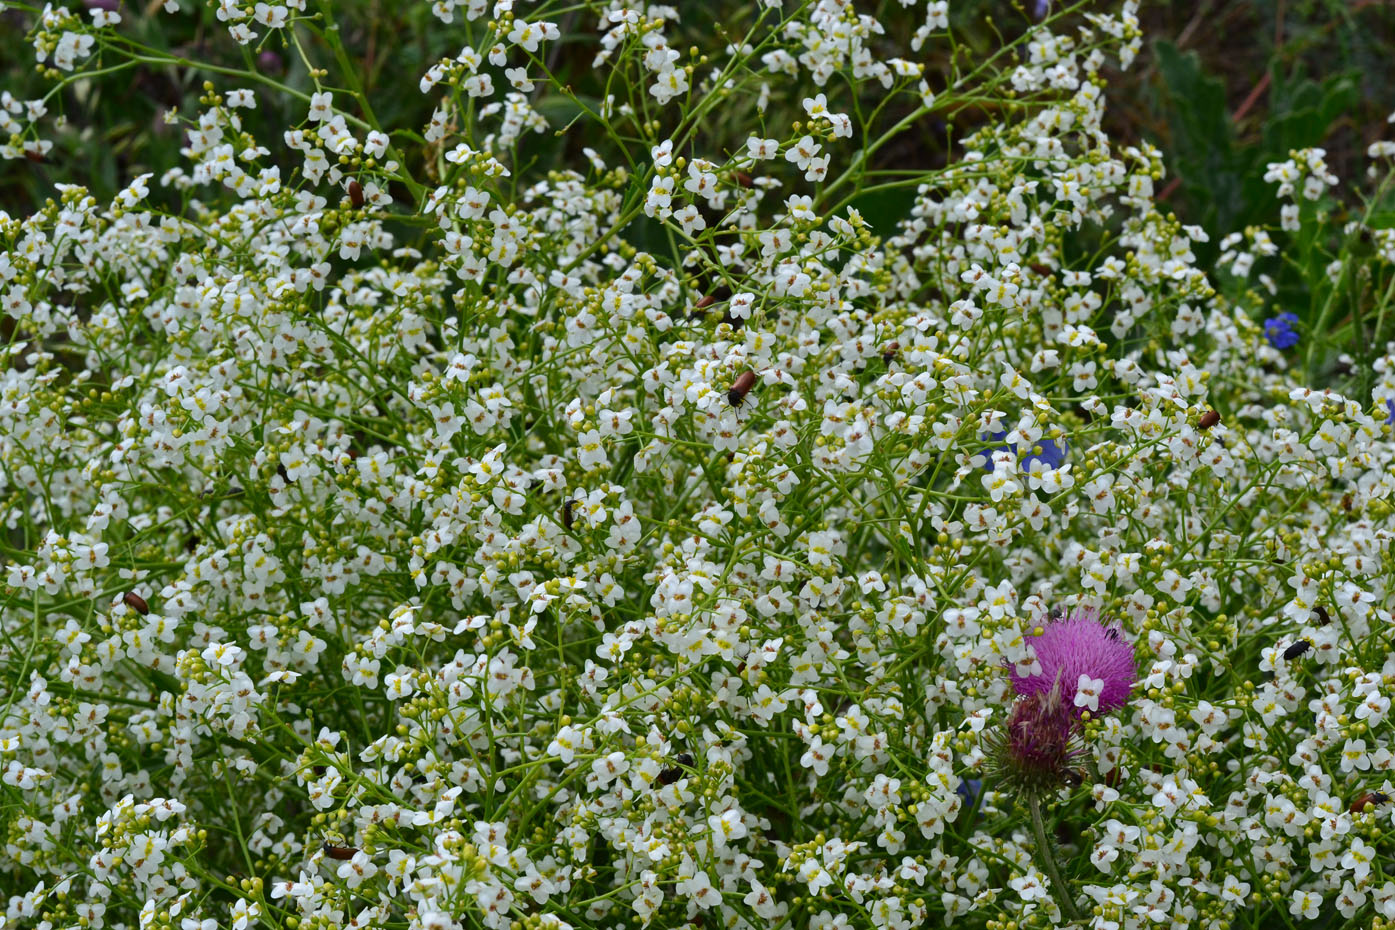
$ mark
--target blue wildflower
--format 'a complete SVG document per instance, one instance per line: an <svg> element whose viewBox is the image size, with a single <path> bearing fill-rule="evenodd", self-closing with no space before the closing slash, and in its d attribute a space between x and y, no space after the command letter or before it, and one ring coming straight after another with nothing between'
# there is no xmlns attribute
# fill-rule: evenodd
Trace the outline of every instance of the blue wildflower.
<svg viewBox="0 0 1395 930"><path fill-rule="evenodd" d="M1298 318L1294 313L1286 311L1264 321L1264 331L1265 337L1274 348L1282 350L1287 349L1297 344L1300 339L1299 334L1293 329L1293 325L1298 323Z"/></svg>
<svg viewBox="0 0 1395 930"><path fill-rule="evenodd" d="M1059 469L1064 463L1069 446L1064 439L1057 441L1043 438L1037 441L1034 448L1021 458L1019 467L1028 471L1032 462L1040 461L1045 469ZM1010 445L1003 445L979 453L986 457L986 464L982 466L985 471L994 470L993 455L1000 451L1014 452ZM1007 435L1007 430L985 433L980 437L986 441L1002 441Z"/></svg>
<svg viewBox="0 0 1395 930"><path fill-rule="evenodd" d="M966 806L971 809L977 806L983 783L981 779L966 778L961 780L959 785L956 789L956 794L963 798Z"/></svg>

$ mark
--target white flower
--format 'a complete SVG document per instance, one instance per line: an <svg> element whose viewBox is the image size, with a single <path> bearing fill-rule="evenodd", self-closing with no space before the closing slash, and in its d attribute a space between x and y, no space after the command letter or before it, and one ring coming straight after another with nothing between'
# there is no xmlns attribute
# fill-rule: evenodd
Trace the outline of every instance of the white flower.
<svg viewBox="0 0 1395 930"><path fill-rule="evenodd" d="M1090 856L1091 861L1101 872L1108 873L1112 870L1112 864L1119 856L1119 850L1111 846L1100 845L1095 847Z"/></svg>
<svg viewBox="0 0 1395 930"><path fill-rule="evenodd" d="M575 751L583 744L583 736L581 732L569 725L561 728L547 748L548 754L559 758L563 763L568 765L573 761Z"/></svg>
<svg viewBox="0 0 1395 930"><path fill-rule="evenodd" d="M779 143L773 139L758 138L753 136L747 139L746 143L748 156L753 159L760 160L767 160L775 157L778 153Z"/></svg>
<svg viewBox="0 0 1395 930"><path fill-rule="evenodd" d="M333 104L331 92L317 92L312 94L307 117L310 121L321 122L330 119L333 114Z"/></svg>
<svg viewBox="0 0 1395 930"><path fill-rule="evenodd" d="M806 750L800 759L800 763L803 767L812 769L815 774L820 777L827 774L830 760L833 754L831 748L825 745L819 737L815 736L810 741Z"/></svg>
<svg viewBox="0 0 1395 930"><path fill-rule="evenodd" d="M406 667L399 667L396 671L385 676L384 683L389 698L395 700L402 699L410 696L415 690L415 672Z"/></svg>
<svg viewBox="0 0 1395 930"><path fill-rule="evenodd" d="M1390 699L1373 690L1362 701L1356 708L1355 717L1359 720L1367 721L1369 726L1375 726L1384 720L1390 706Z"/></svg>
<svg viewBox="0 0 1395 930"><path fill-rule="evenodd" d="M1222 899L1242 906L1250 891L1250 884L1242 881L1232 873L1228 873L1224 876L1220 895Z"/></svg>
<svg viewBox="0 0 1395 930"><path fill-rule="evenodd" d="M521 47L530 53L536 52L541 41L545 39L556 40L561 34L555 24L542 22L531 24L517 18L507 37L510 42Z"/></svg>
<svg viewBox="0 0 1395 930"><path fill-rule="evenodd" d="M688 204L672 214L672 219L679 223L686 235L691 235L706 228L707 224L695 206Z"/></svg>
<svg viewBox="0 0 1395 930"><path fill-rule="evenodd" d="M1034 871L1032 871L1025 875L1016 877L1010 880L1009 884L1021 897L1024 901L1031 902L1043 900L1049 896L1044 877Z"/></svg>
<svg viewBox="0 0 1395 930"><path fill-rule="evenodd" d="M821 145L814 141L811 136L805 135L788 149L785 153L786 160L794 164L802 170L808 169L815 158L821 150Z"/></svg>
<svg viewBox="0 0 1395 930"><path fill-rule="evenodd" d="M233 930L244 930L258 920L261 913L261 905L256 902L249 902L240 897L230 910Z"/></svg>
<svg viewBox="0 0 1395 930"><path fill-rule="evenodd" d="M1093 712L1097 712L1099 698L1103 690L1104 682L1102 678L1091 678L1088 674L1082 673L1079 677L1074 698L1074 706L1085 708Z"/></svg>
<svg viewBox="0 0 1395 930"><path fill-rule="evenodd" d="M721 902L721 893L714 888L705 870L701 870L689 878L679 880L675 886L676 893L687 897L698 906L705 910L715 907Z"/></svg>
<svg viewBox="0 0 1395 930"><path fill-rule="evenodd" d="M755 912L761 919L770 920L776 917L779 911L778 904L774 897L759 880L751 878L751 891L744 896L743 902Z"/></svg>
<svg viewBox="0 0 1395 930"><path fill-rule="evenodd" d="M1337 898L1337 907L1342 916L1348 919L1353 918L1357 911L1367 902L1367 895L1364 890L1358 889L1348 880L1343 882Z"/></svg>
<svg viewBox="0 0 1395 930"><path fill-rule="evenodd" d="M259 1L255 6L253 17L256 22L271 28L280 28L285 25L288 19L288 9L281 5L269 5Z"/></svg>
<svg viewBox="0 0 1395 930"><path fill-rule="evenodd" d="M378 869L364 851L358 849L350 859L341 863L336 872L339 878L344 880L347 887L351 889L356 888L377 874Z"/></svg>
<svg viewBox="0 0 1395 930"><path fill-rule="evenodd" d="M78 60L88 57L95 42L94 36L70 32L65 32L59 40L53 52L53 59L56 66L63 70L72 71Z"/></svg>
<svg viewBox="0 0 1395 930"><path fill-rule="evenodd" d="M577 439L577 457L578 463L583 469L587 469L608 464L607 456L600 432L596 430L589 430L581 433Z"/></svg>
<svg viewBox="0 0 1395 930"><path fill-rule="evenodd" d="M1372 863L1375 859L1376 853L1375 849L1367 844L1361 838L1357 837L1352 839L1352 844L1341 860L1342 869L1351 869L1358 884L1362 884L1370 872Z"/></svg>
<svg viewBox="0 0 1395 930"><path fill-rule="evenodd" d="M732 841L737 840L747 835L747 829L743 821L739 810L729 809L721 814L709 816L707 820L714 841L719 848L728 846Z"/></svg>
<svg viewBox="0 0 1395 930"><path fill-rule="evenodd" d="M1348 773L1354 770L1367 770L1370 766L1370 759L1366 751L1366 743L1364 739L1347 739L1341 751L1340 764L1341 771Z"/></svg>
<svg viewBox="0 0 1395 930"><path fill-rule="evenodd" d="M660 104L665 104L689 91L689 85L686 74L682 69L671 68L660 73L655 82L649 89L651 93Z"/></svg>
<svg viewBox="0 0 1395 930"><path fill-rule="evenodd" d="M646 215L662 219L670 215L670 207L674 185L674 178L670 177L655 177L651 183L650 189L646 197L644 208Z"/></svg>
<svg viewBox="0 0 1395 930"><path fill-rule="evenodd" d="M1311 920L1318 917L1323 898L1320 894L1316 894L1310 891L1300 890L1293 890L1289 911L1292 915Z"/></svg>
<svg viewBox="0 0 1395 930"><path fill-rule="evenodd" d="M203 649L202 655L205 661L211 665L227 668L233 667L240 663L246 654L244 650L234 644L214 643Z"/></svg>

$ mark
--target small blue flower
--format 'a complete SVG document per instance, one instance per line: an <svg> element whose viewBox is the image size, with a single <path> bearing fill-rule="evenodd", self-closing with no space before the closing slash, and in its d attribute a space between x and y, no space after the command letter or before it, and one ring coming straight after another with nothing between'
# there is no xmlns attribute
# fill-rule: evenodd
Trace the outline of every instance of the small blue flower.
<svg viewBox="0 0 1395 930"><path fill-rule="evenodd" d="M1045 468L1054 470L1060 468L1065 462L1068 445L1063 438L1059 443L1053 440L1044 438L1037 441L1034 448L1021 458L1020 467L1024 470L1029 470L1032 461L1040 461ZM1000 451L1015 451L1010 445L1004 445L980 452L986 459L986 464L982 466L985 471L994 470L993 455ZM1007 430L982 434L981 438L985 441L1002 441L1007 435Z"/></svg>
<svg viewBox="0 0 1395 930"><path fill-rule="evenodd" d="M971 808L976 805L978 797L981 793L982 789L982 779L962 779L959 785L956 789L956 794L963 798L967 806Z"/></svg>
<svg viewBox="0 0 1395 930"><path fill-rule="evenodd" d="M1264 321L1264 336L1274 348L1282 350L1287 349L1297 344L1300 340L1299 334L1293 329L1293 325L1298 323L1298 318L1294 313L1286 311Z"/></svg>

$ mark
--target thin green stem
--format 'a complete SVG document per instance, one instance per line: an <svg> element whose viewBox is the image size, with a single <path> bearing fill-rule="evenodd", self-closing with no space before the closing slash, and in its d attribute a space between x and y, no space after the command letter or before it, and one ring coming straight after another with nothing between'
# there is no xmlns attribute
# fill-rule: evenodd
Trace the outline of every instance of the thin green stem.
<svg viewBox="0 0 1395 930"><path fill-rule="evenodd" d="M1029 795L1028 803L1036 842L1036 863L1048 877L1051 889L1062 910L1072 922L1080 921L1080 916L1070 892L1060 874L1051 845L1047 836L1040 808L1040 799L1034 793Z"/></svg>

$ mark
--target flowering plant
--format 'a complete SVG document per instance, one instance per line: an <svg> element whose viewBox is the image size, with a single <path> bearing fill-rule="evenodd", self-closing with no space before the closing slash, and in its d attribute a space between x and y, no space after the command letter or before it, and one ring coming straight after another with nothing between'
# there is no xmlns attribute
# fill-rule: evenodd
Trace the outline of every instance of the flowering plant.
<svg viewBox="0 0 1395 930"><path fill-rule="evenodd" d="M1 557L0 865L7 927L356 928L810 927L816 930L1050 926L1061 911L1098 930L1164 923L1222 929L1317 917L1364 927L1395 919L1387 718L1395 668L1391 653L1395 345L1375 341L1360 376L1319 385L1266 339L1264 303L1218 290L1192 252L1214 232L1179 223L1154 196L1165 166L1153 145L1117 145L1105 129L1106 88L1143 45L1134 2L1086 9L1037 4L994 54L972 55L946 2L649 4L443 0L402 10L416 43L357 60L345 3L7 4L5 42L24 41L37 66L0 93L0 155L53 181L32 208L0 210L0 553ZM129 164L112 199L65 180L63 153L98 144L78 117L104 79L127 73L150 86L190 89L159 121L181 141L173 164ZM1336 179L1310 150L1273 169L1282 197L1312 193L1297 234ZM1038 802L1023 820L1010 772L990 757L1003 730L1022 771L1051 771L1050 837ZM1351 221L1369 240L1362 281L1389 281L1395 242L1372 208ZM934 168L892 156L941 135ZM876 197L898 204L887 223L868 218ZM413 91L369 82L407 71ZM1383 186L1393 148L1372 148Z"/></svg>
<svg viewBox="0 0 1395 930"><path fill-rule="evenodd" d="M1035 851L1064 913L1074 920L1080 919L1073 895L1064 883L1042 821L1042 798L1066 786L1084 782L1084 776L1074 767L1086 753L1080 723L1094 713L1102 714L1123 709L1136 675L1132 646L1124 641L1118 628L1101 624L1094 609L1084 608L1065 618L1054 612L1049 626L1038 630L1024 673L1014 667L1010 677L1018 699L1012 703L1001 731L985 739L995 780L1007 791L1024 799L1031 816L1037 847Z"/></svg>
<svg viewBox="0 0 1395 930"><path fill-rule="evenodd" d="M1101 625L1092 609L1084 609L1066 618L1055 619L1038 633L1031 657L1023 664L1031 670L1025 675L1013 669L1010 680L1018 698L1012 705L995 749L1000 780L1018 792L1036 794L1081 779L1071 766L1084 752L1079 740L1081 721L1093 713L1106 714L1124 707L1136 673L1131 646L1122 640L1118 628Z"/></svg>

